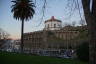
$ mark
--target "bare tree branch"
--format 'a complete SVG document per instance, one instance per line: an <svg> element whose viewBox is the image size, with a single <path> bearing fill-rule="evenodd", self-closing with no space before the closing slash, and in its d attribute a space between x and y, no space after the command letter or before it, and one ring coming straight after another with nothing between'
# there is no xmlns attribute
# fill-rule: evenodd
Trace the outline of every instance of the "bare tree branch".
<svg viewBox="0 0 96 64"><path fill-rule="evenodd" d="M43 0L44 2L42 9L42 16L40 20L40 23L35 27L39 27L43 21L43 20L45 16L45 14L47 2L46 0Z"/></svg>

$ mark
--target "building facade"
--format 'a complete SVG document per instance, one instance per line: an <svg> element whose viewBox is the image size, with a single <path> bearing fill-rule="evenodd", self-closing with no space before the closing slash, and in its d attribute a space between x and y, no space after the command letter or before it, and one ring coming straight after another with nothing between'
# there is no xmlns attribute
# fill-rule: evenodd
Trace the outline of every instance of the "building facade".
<svg viewBox="0 0 96 64"><path fill-rule="evenodd" d="M40 54L51 55L49 56L54 55L55 55L59 53L63 50L68 49L75 49L80 43L77 42L79 41L75 39L79 36L80 32L78 29L78 27L68 26L66 26L62 28L62 23L61 21L56 19L52 16L52 18L46 21L45 22L45 28L43 30L39 31L32 32L26 33L24 33L24 51L27 53ZM79 28L81 29L80 26Z"/></svg>

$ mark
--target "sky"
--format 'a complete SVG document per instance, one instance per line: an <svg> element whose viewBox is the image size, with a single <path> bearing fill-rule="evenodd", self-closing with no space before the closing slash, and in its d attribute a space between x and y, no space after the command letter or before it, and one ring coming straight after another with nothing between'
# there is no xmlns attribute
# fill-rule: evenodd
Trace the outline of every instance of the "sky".
<svg viewBox="0 0 96 64"><path fill-rule="evenodd" d="M62 25L65 23L73 23L71 22L76 21L77 25L78 25L81 18L80 17L80 13L79 15L78 8L75 8L78 10L74 10L73 12L69 10L73 9L72 8L72 7L70 8L71 5L68 5L68 3L72 3L73 2L67 2L71 0L46 0L47 2L45 11L44 15L43 20L41 19L43 14L42 13L42 7L44 3L43 4L43 0L36 0L35 6L36 4L35 13L35 14L33 18L28 21L25 21L24 28L24 33L28 32L32 32L36 31L43 30L44 26L44 21L50 19L52 15L53 16L57 19L58 19L62 21ZM20 38L21 30L21 21L19 21L13 18L13 15L11 11L11 7L13 3L11 1L13 0L0 0L0 28L1 28L10 34L10 38L16 39ZM82 13L83 13L82 10L81 8L81 15L83 16ZM81 7L82 9L81 5L80 3L80 9ZM71 12L71 16L68 15L70 15L70 11ZM79 4L80 2L80 0L79 0ZM73 5L73 6L75 5L73 3ZM34 1L35 3L35 0Z"/></svg>

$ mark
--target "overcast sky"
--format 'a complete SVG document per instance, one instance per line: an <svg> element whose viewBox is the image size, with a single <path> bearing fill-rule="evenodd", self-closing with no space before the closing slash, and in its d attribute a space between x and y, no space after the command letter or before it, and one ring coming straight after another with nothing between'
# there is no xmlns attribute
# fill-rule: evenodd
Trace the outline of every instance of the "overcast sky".
<svg viewBox="0 0 96 64"><path fill-rule="evenodd" d="M68 4L68 0L47 0L46 8L45 13L44 19L42 20L41 21L42 16L42 12L43 0L36 0L36 6L35 10L36 12L33 18L29 21L25 22L24 32L31 32L41 30L44 28L44 21L47 20L51 18L51 16L53 16L57 19L61 20L64 25L65 22L70 23L72 23L72 21L76 21L77 25L78 24L80 20L80 16L78 12L78 10L74 10L74 12L70 18L69 14L70 16L70 5L68 5ZM14 4L10 1L12 0L0 0L0 28L1 28L6 31L11 35L10 38L15 38L13 39L20 38L21 28L21 21L16 20L13 18L13 14L11 12L11 5ZM80 4L80 8L82 8L81 5L82 4ZM73 3L71 2L69 2L69 3ZM80 1L78 2L80 3ZM74 7L74 4L73 5Z"/></svg>

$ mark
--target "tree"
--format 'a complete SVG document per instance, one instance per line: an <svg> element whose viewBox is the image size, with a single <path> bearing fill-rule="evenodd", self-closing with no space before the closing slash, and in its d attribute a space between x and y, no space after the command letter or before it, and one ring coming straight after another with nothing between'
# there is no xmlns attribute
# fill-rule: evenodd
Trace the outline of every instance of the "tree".
<svg viewBox="0 0 96 64"><path fill-rule="evenodd" d="M74 20L72 23L72 26L76 26L76 22Z"/></svg>
<svg viewBox="0 0 96 64"><path fill-rule="evenodd" d="M34 1L28 0L15 0L11 1L15 4L12 5L12 9L11 12L13 13L13 17L17 20L21 20L22 21L21 24L22 22L21 27L21 53L23 53L23 45L24 47L23 41L23 37L24 27L24 23L25 19L26 21L32 18L33 18L33 16L35 12L34 8L35 6L33 2Z"/></svg>
<svg viewBox="0 0 96 64"><path fill-rule="evenodd" d="M89 45L89 54L90 58L89 56L90 61L89 59L90 64L96 64L96 17L95 19L96 15L96 0L86 0L82 0L82 3L85 17L87 25L88 25L89 36L90 40ZM92 7L90 11L90 2L92 1Z"/></svg>
<svg viewBox="0 0 96 64"><path fill-rule="evenodd" d="M7 32L0 28L0 40L2 39L6 39L11 35L7 33Z"/></svg>
<svg viewBox="0 0 96 64"><path fill-rule="evenodd" d="M71 26L71 24L67 22L64 22L63 27L67 26Z"/></svg>
<svg viewBox="0 0 96 64"><path fill-rule="evenodd" d="M5 31L1 28L0 29L0 50L5 43L10 35L10 34Z"/></svg>
<svg viewBox="0 0 96 64"><path fill-rule="evenodd" d="M80 20L79 24L82 26L86 25L86 21L83 19L81 20Z"/></svg>

